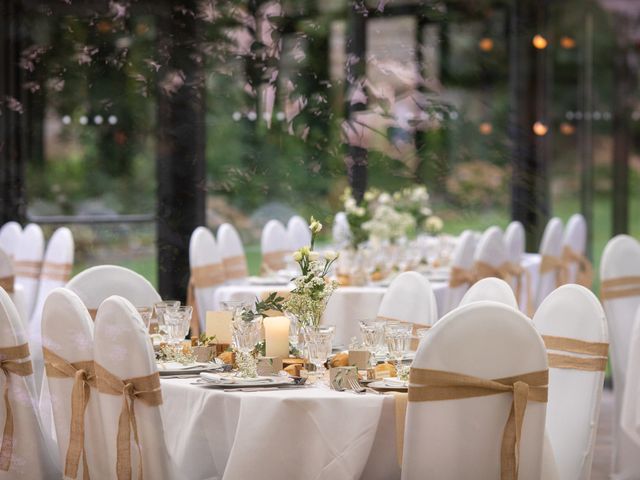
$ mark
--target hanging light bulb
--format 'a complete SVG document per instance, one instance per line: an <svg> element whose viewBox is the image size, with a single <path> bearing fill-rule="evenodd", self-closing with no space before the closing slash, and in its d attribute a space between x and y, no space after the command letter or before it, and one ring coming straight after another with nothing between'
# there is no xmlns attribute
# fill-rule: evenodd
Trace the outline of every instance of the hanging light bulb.
<svg viewBox="0 0 640 480"><path fill-rule="evenodd" d="M488 135L492 133L493 128L491 123L489 122L482 122L479 126L479 132L483 135Z"/></svg>
<svg viewBox="0 0 640 480"><path fill-rule="evenodd" d="M493 50L494 44L493 40L491 38L485 37L479 41L479 48L484 52L489 52Z"/></svg>
<svg viewBox="0 0 640 480"><path fill-rule="evenodd" d="M560 44L562 48L567 49L572 49L576 47L576 42L574 38L565 35L560 38Z"/></svg>
<svg viewBox="0 0 640 480"><path fill-rule="evenodd" d="M533 37L532 42L533 46L537 49L541 49L540 50L544 49L548 46L548 42L546 38L543 36L539 34L538 34Z"/></svg>
<svg viewBox="0 0 640 480"><path fill-rule="evenodd" d="M576 129L574 125L570 123L566 122L562 122L560 125L560 132L564 135L568 135L566 136L572 135L575 133Z"/></svg>
<svg viewBox="0 0 640 480"><path fill-rule="evenodd" d="M538 121L534 123L533 128L533 132L538 136L545 136L548 131L548 126L543 123L539 121Z"/></svg>

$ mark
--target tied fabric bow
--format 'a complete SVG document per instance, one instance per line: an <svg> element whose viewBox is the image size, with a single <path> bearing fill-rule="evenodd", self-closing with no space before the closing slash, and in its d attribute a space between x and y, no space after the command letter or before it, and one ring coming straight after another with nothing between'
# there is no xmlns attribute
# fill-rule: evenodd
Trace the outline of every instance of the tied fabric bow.
<svg viewBox="0 0 640 480"><path fill-rule="evenodd" d="M96 381L94 365L94 361L81 361L71 363L43 346L43 352L47 377L54 378L73 378L74 380L71 397L71 416L69 442L65 462L65 477L77 478L80 456L83 458L83 479L89 479L89 469L84 448L85 426L85 413L90 397L91 387L96 387Z"/></svg>
<svg viewBox="0 0 640 480"><path fill-rule="evenodd" d="M27 376L33 373L32 365L29 359L29 348L27 343L17 346L0 348L0 369L5 377L4 393L3 393L5 405L5 423L3 433L2 443L0 449L0 470L9 471L12 457L14 428L12 408L9 399L9 388L10 380L12 375Z"/></svg>
<svg viewBox="0 0 640 480"><path fill-rule="evenodd" d="M487 396L505 393L512 393L513 399L509 416L503 431L500 460L501 466L501 480L517 480L519 464L519 448L524 417L528 401L547 402L548 386L548 370L538 371L500 379L487 379L451 372L427 369L411 368L408 401L413 402L448 400Z"/></svg>
<svg viewBox="0 0 640 480"><path fill-rule="evenodd" d="M131 457L131 434L132 432L138 453L138 471L137 476L138 480L143 480L143 461L135 414L135 402L140 401L149 406L158 406L162 404L162 397L159 376L158 372L145 376L122 380L95 362L95 368L97 380L97 388L101 393L122 396L122 407L118 422L116 471L118 480L131 480L132 476Z"/></svg>

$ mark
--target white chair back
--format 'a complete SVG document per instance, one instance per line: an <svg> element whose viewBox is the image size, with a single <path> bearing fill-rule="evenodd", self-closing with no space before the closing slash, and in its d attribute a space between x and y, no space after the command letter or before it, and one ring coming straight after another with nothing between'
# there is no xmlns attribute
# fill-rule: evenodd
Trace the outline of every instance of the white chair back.
<svg viewBox="0 0 640 480"><path fill-rule="evenodd" d="M446 295L444 304L441 309L441 313L445 314L458 306L465 293L473 282L473 271L472 271L477 240L474 232L470 230L465 230L460 236L452 254L451 269L451 273L452 277ZM464 277L468 277L468 281L462 280L459 285L453 280L457 270Z"/></svg>
<svg viewBox="0 0 640 480"><path fill-rule="evenodd" d="M496 226L491 226L482 235L476 248L474 259L475 263L481 262L489 265L494 268L502 267L510 259L502 230Z"/></svg>
<svg viewBox="0 0 640 480"><path fill-rule="evenodd" d="M346 213L343 212L336 213L332 227L332 233L333 243L337 246L345 246L350 240L351 233Z"/></svg>
<svg viewBox="0 0 640 480"><path fill-rule="evenodd" d="M224 268L225 274L225 280L229 283L237 282L247 277L249 273L244 248L239 234L233 225L224 222L219 228L217 232L217 244Z"/></svg>
<svg viewBox="0 0 640 480"><path fill-rule="evenodd" d="M66 287L78 295L91 314L94 318L100 304L107 298L113 295L118 295L124 297L137 307L152 306L162 299L151 283L139 274L127 268L113 265L103 265L89 268L76 275L67 283Z"/></svg>
<svg viewBox="0 0 640 480"><path fill-rule="evenodd" d="M37 392L40 392L43 374L43 367L41 334L42 330L41 326L42 312L45 301L51 291L66 284L70 278L73 266L74 252L74 243L71 231L64 226L56 230L49 241L45 253L36 303L29 322L28 334L32 350L32 359Z"/></svg>
<svg viewBox="0 0 640 480"><path fill-rule="evenodd" d="M24 327L26 330L28 323L28 319L26 311L26 302L25 293L23 287L15 281L15 274L14 263L11 257L4 250L0 249L0 287L4 288L11 298L18 312Z"/></svg>
<svg viewBox="0 0 640 480"><path fill-rule="evenodd" d="M502 303L518 310L518 305L511 286L503 280L493 277L488 277L480 280L471 287L465 294L460 303L460 307L466 305L480 301L492 301Z"/></svg>
<svg viewBox="0 0 640 480"><path fill-rule="evenodd" d="M608 282L624 281L632 277L640 277L640 242L627 235L618 235L608 242L603 252L600 264L601 296L607 320L610 340L610 358L615 399L613 441L614 452L613 461L613 473L621 478L640 477L640 458L637 445L620 427L620 414L628 369L629 353L633 327L633 321L640 305L640 285L631 283L631 285L607 288ZM609 296L618 292L620 296Z"/></svg>
<svg viewBox="0 0 640 480"><path fill-rule="evenodd" d="M544 339L551 356L549 360L549 394L547 412L546 428L556 460L560 480L588 480L590 476L600 405L605 373L606 357L569 352L560 345L551 343L555 337L578 340L591 343L608 344L608 336L604 312L597 298L587 289L578 285L564 285L549 294L539 307L533 319L533 323ZM582 357L584 362L600 363L601 370L581 370L564 366L561 362L564 357Z"/></svg>
<svg viewBox="0 0 640 480"><path fill-rule="evenodd" d="M624 462L618 470L623 473L619 478L640 478L640 465L637 459L637 454L640 449L640 308L636 313L630 341L629 355L625 380L625 386L621 403L619 424L621 428L621 435L624 439L625 454L629 453L621 458Z"/></svg>
<svg viewBox="0 0 640 480"><path fill-rule="evenodd" d="M525 250L526 236L524 227L520 221L512 221L508 226L504 234L504 241L507 248L509 261L519 265L521 263Z"/></svg>
<svg viewBox="0 0 640 480"><path fill-rule="evenodd" d="M11 221L4 224L0 229L0 248L12 258L15 256L15 252L22 236L22 228L18 222Z"/></svg>
<svg viewBox="0 0 640 480"><path fill-rule="evenodd" d="M543 233L540 245L540 253L543 263L545 262L544 257L548 257L560 260L562 249L563 230L564 228L561 220L556 217L552 217L548 222ZM539 306L546 296L557 287L559 270L555 269L545 272L540 272L536 293L535 307Z"/></svg>
<svg viewBox="0 0 640 480"><path fill-rule="evenodd" d="M569 247L571 250L580 255L584 255L586 250L587 226L584 216L580 214L574 214L569 219L566 226L563 239L563 247ZM579 265L575 262L569 262L567 266L567 283L576 283L578 275L577 276Z"/></svg>
<svg viewBox="0 0 640 480"><path fill-rule="evenodd" d="M16 282L23 288L25 297L27 320L29 319L34 309L39 286L39 280L44 251L44 238L42 230L37 224L28 224L23 231L15 254L14 265L16 276Z"/></svg>
<svg viewBox="0 0 640 480"><path fill-rule="evenodd" d="M410 401L407 408L402 468L402 479L435 478L442 480L455 480L467 478L500 479L501 464L500 458L503 433L513 402L511 392L487 396L437 401ZM526 317L516 309L494 302L476 302L454 310L440 320L420 344L411 369L427 369L461 374L486 379L500 379L535 372L545 371L547 367L546 351L540 337ZM546 403L529 400L526 406L519 448L519 480L540 480L545 420ZM418 385L412 381L410 391Z"/></svg>
<svg viewBox="0 0 640 480"><path fill-rule="evenodd" d="M305 246L309 246L311 241L311 234L308 223L302 217L295 215L290 218L287 224L287 231L289 248L293 251L301 248Z"/></svg>
<svg viewBox="0 0 640 480"><path fill-rule="evenodd" d="M124 298L112 295L101 304L95 321L94 356L98 385L97 397L99 402L103 431L107 443L103 451L108 469L97 478L117 478L116 467L118 444L119 419L125 410L122 394L108 394L100 387L101 381L101 367L121 381L150 376L158 373L153 348L149 339L148 332L134 306ZM179 478L174 469L166 444L160 406L146 403L143 398L137 398L131 411L135 413L135 418L142 457L143 474L145 478L162 480ZM130 437L131 473L136 477L140 460L132 431ZM155 390L154 386L150 385L142 390ZM129 398L127 402L134 401Z"/></svg>
<svg viewBox="0 0 640 480"><path fill-rule="evenodd" d="M288 239L287 230L281 222L277 220L269 220L266 224L262 231L261 241L262 263L262 267L263 271L277 271L285 268L286 264L286 256L292 252Z"/></svg>
<svg viewBox="0 0 640 480"><path fill-rule="evenodd" d="M7 374L0 375L0 392L8 391L8 398L13 424L13 444L8 470L0 469L0 480L60 478L60 474L48 449L54 447L48 444L43 434L36 408L35 386L32 374L22 375L15 373L8 373L10 380L7 384ZM28 344L27 337L18 314L8 294L0 287L0 349L8 349ZM4 361L20 363L30 362L28 351L14 355L9 355L0 350L0 364ZM3 393L0 397L0 431L4 431L7 418L7 406Z"/></svg>
<svg viewBox="0 0 640 480"><path fill-rule="evenodd" d="M94 343L93 338L94 324L86 308L79 297L69 289L57 288L52 291L44 303L42 318L42 342L44 347L68 363L85 362L93 362L94 354ZM46 395L49 400L49 405L41 405L41 412L48 406L52 414L60 464L65 466L69 445L72 416L72 393L75 381L73 376L64 377L62 372L51 375L45 374ZM109 471L104 453L106 447L102 427L96 388L91 388L84 414L84 451L90 477L101 478ZM84 479L83 461L81 457L77 466L77 479ZM50 372L59 372L55 367L49 366ZM49 361L54 365L58 359L53 358ZM75 365L74 370L80 370L82 365ZM70 477L71 470L66 470L66 475Z"/></svg>
<svg viewBox="0 0 640 480"><path fill-rule="evenodd" d="M193 289L193 297L189 303L193 303L194 310L193 315L197 316L200 331L204 332L205 326L206 310L213 310L213 303L215 290L224 283L225 275L223 263L213 234L207 227L197 227L190 238L189 259L191 272L190 289Z"/></svg>
<svg viewBox="0 0 640 480"><path fill-rule="evenodd" d="M394 279L385 293L378 310L378 318L382 319L414 324L424 326L431 326L437 321L438 317L436 301L431 285L427 278L416 272L403 272Z"/></svg>

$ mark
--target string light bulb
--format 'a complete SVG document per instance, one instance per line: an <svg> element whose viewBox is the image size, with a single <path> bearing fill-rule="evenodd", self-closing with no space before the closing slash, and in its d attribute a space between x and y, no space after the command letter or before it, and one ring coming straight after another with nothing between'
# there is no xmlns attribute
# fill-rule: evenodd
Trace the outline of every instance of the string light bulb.
<svg viewBox="0 0 640 480"><path fill-rule="evenodd" d="M480 40L478 45L479 45L480 50L484 52L489 52L493 50L494 44L493 40L491 38L485 37Z"/></svg>
<svg viewBox="0 0 640 480"><path fill-rule="evenodd" d="M538 136L545 136L548 131L548 126L547 126L543 123L539 121L538 121L534 123L533 128L533 132Z"/></svg>
<svg viewBox="0 0 640 480"><path fill-rule="evenodd" d="M565 49L572 49L576 47L576 42L574 38L565 35L560 38L560 46Z"/></svg>
<svg viewBox="0 0 640 480"><path fill-rule="evenodd" d="M493 128L491 123L487 122L482 122L479 126L479 132L483 135L488 135L492 133Z"/></svg>
<svg viewBox="0 0 640 480"><path fill-rule="evenodd" d="M544 49L548 46L548 42L546 38L543 36L539 34L538 34L533 37L532 42L532 43L535 48L540 50Z"/></svg>

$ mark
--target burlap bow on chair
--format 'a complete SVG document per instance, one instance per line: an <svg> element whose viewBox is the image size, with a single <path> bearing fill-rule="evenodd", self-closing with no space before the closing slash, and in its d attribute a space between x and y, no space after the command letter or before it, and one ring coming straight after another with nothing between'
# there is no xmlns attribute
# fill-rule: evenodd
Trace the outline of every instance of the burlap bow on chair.
<svg viewBox="0 0 640 480"><path fill-rule="evenodd" d="M42 268L41 279L46 280L54 280L65 283L70 279L71 274L73 266L71 263L43 262Z"/></svg>
<svg viewBox="0 0 640 480"><path fill-rule="evenodd" d="M542 338L548 350L563 353L548 353L548 362L550 368L570 369L588 371L606 371L608 355L608 343L602 342L591 342L565 337L543 335ZM583 356L571 355L578 354Z"/></svg>
<svg viewBox="0 0 640 480"><path fill-rule="evenodd" d="M4 374L5 378L4 392L3 394L5 406L5 423L3 433L2 443L0 449L0 470L9 471L11 463L13 448L14 427L13 420L13 414L9 397L9 387L12 375L23 376L27 376L33 374L32 362L28 359L30 354L28 344L25 343L17 346L0 348L0 371Z"/></svg>
<svg viewBox="0 0 640 480"><path fill-rule="evenodd" d="M569 245L564 245L561 258L567 268L572 263L577 263L577 270L576 283L586 287L587 288L591 288L593 284L593 268L591 262L583 255L574 250Z"/></svg>
<svg viewBox="0 0 640 480"><path fill-rule="evenodd" d="M461 399L509 393L513 395L513 401L508 419L504 427L500 457L501 471L501 480L517 480L519 465L519 449L525 412L529 400L546 403L548 391L548 370L527 373L511 377L496 379L485 379L457 373L429 369L411 368L410 375L410 384L408 398L408 402L420 402Z"/></svg>
<svg viewBox="0 0 640 480"><path fill-rule="evenodd" d="M43 352L47 377L54 378L73 378L74 382L71 397L71 415L69 441L65 461L65 468L64 473L66 477L77 478L80 456L83 460L83 479L90 479L88 464L84 448L85 428L85 413L90 397L91 387L96 387L94 361L82 361L70 363L47 348L43 346Z"/></svg>
<svg viewBox="0 0 640 480"><path fill-rule="evenodd" d="M475 271L471 270L467 270L463 268L454 266L450 270L449 285L450 288L455 288L466 284L470 285L474 283L476 279Z"/></svg>
<svg viewBox="0 0 640 480"><path fill-rule="evenodd" d="M14 292L14 289L15 277L12 275L4 277L0 277L0 287L4 289L7 293L11 293L10 294Z"/></svg>
<svg viewBox="0 0 640 480"><path fill-rule="evenodd" d="M244 255L240 255L223 259L223 264L225 275L225 280L234 280L247 277L248 273L246 259Z"/></svg>
<svg viewBox="0 0 640 480"><path fill-rule="evenodd" d="M511 275L510 263L506 262L498 266L494 266L488 263L481 261L475 261L474 267L475 277L476 281L484 278L495 277L503 280L510 283Z"/></svg>
<svg viewBox="0 0 640 480"><path fill-rule="evenodd" d="M551 255L543 255L541 260L540 269L540 275L552 272L555 272L556 283L556 287L559 287L567 283L567 278L568 274L566 262L560 257L556 257Z"/></svg>
<svg viewBox="0 0 640 480"><path fill-rule="evenodd" d="M518 303L520 302L521 298L523 283L526 287L526 312L529 317L533 316L534 311L532 293L532 285L531 276L529 270L514 262L508 262L508 270L512 278L515 279L515 288L514 292Z"/></svg>
<svg viewBox="0 0 640 480"><path fill-rule="evenodd" d="M290 252L284 251L275 251L273 252L263 253L262 258L261 273L266 275L283 269L286 267L285 256Z"/></svg>
<svg viewBox="0 0 640 480"><path fill-rule="evenodd" d="M99 364L95 362L95 369L97 380L97 388L102 393L113 395L122 396L122 407L118 422L116 471L118 480L131 480L132 474L131 445L131 432L138 451L138 479L143 480L143 460L136 420L134 404L139 401L149 406L158 406L162 404L162 397L159 376L157 372L146 376L127 379L121 379L114 375Z"/></svg>
<svg viewBox="0 0 640 480"><path fill-rule="evenodd" d="M640 296L640 276L626 276L607 279L602 279L600 295L601 300L611 300L621 298L636 296Z"/></svg>

